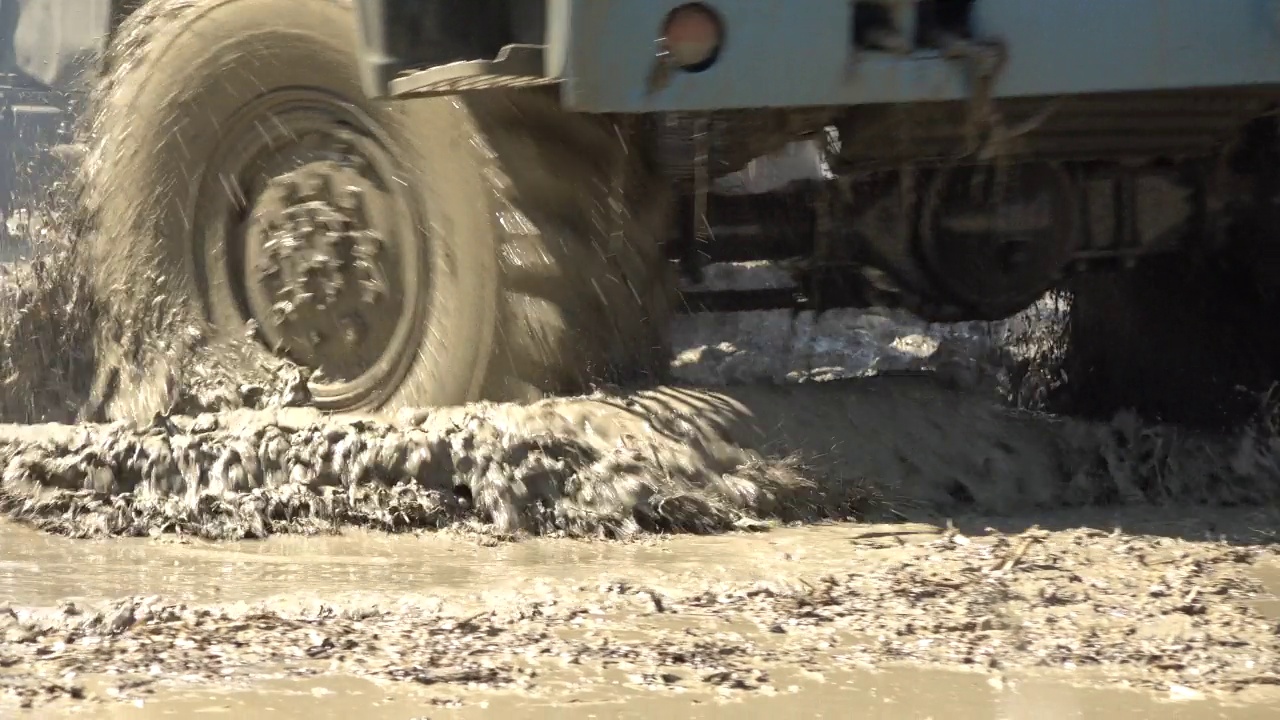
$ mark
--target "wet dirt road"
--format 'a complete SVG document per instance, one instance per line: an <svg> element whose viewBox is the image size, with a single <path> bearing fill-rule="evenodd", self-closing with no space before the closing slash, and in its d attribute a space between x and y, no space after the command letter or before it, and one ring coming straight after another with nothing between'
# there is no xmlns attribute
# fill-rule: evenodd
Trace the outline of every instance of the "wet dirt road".
<svg viewBox="0 0 1280 720"><path fill-rule="evenodd" d="M619 717L845 717L852 706L868 717L1037 718L1262 718L1280 709L1280 647L1274 632L1280 617L1280 560L1242 537L1275 519L1254 511L1177 518L1169 512L1085 513L1041 515L1042 531L978 530L1010 519L958 518L952 523L837 524L754 533L610 543L541 538L502 544L470 537L349 532L337 537L282 536L246 543L155 540L76 541L0 525L0 603L16 611L0 621L0 696L6 706L32 705L43 717L166 717L235 712L247 717L339 717L358 710L382 717ZM126 587L134 598L113 601Z"/></svg>
<svg viewBox="0 0 1280 720"><path fill-rule="evenodd" d="M781 672L774 676L786 685L777 693L747 697L659 693L628 686L625 672L606 672L594 677L593 685L550 700L522 693L495 693L478 704L458 706L429 691L348 679L265 681L248 688L218 691L173 691L140 706L132 703L94 707L92 717L146 720L152 718L235 715L249 719L309 720L363 715L396 720L423 718L546 718L642 720L657 717L676 717L694 720L734 720L738 718L846 718L856 711L856 717L883 720L950 718L957 720L1088 720L1095 718L1142 720L1156 716L1173 720L1270 720L1276 709L1264 695L1247 701L1196 700L1176 694L1160 697L1136 691L1079 687L1033 675L993 679L971 673L908 669L892 669L875 671ZM48 717L84 717L87 713L69 710L52 712Z"/></svg>

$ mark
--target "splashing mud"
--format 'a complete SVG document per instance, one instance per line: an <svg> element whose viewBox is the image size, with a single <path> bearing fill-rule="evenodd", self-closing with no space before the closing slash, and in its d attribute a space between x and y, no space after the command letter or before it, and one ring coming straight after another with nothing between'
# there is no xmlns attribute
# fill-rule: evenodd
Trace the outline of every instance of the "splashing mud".
<svg viewBox="0 0 1280 720"><path fill-rule="evenodd" d="M784 536L778 525L859 520L822 559L823 573L759 581L664 577L549 588L539 597L473 599L453 608L436 598L392 599L392 580L372 602L333 598L317 609L289 597L240 608L148 597L122 583L102 606L22 607L48 601L18 598L0 612L0 691L29 704L52 693L85 694L66 674L122 672L107 695L128 700L160 674L207 682L243 671L294 677L328 671L470 692L477 687L532 688L527 658L545 655L574 666L630 664L635 684L651 690L686 684L726 693L765 692L777 664L813 669L907 661L1003 673L1012 666L1092 667L1114 681L1173 692L1229 691L1276 683L1275 618L1250 604L1268 592L1258 578L1278 526L1271 514L1280 484L1276 431L1267 423L1215 431L1149 423L1130 412L1091 422L1042 412L1063 386L1065 305L1051 299L1006 324L938 326L892 312L766 313L681 318L676 327L675 387L604 392L525 405L487 404L387 415L327 417L307 408L306 374L245 340L215 338L187 300L167 294L163 277L135 273L126 261L90 278L83 217L76 218L5 279L0 309L0 510L0 514L44 532L81 538L130 536L224 541L365 527L414 541L413 531L434 530L491 543L531 535L647 541L670 534L731 534L718 540ZM147 22L137 22L108 65L110 79L128 71L129 48L147 43ZM1180 531L1124 532L1118 526L1149 510L1165 525L1190 518ZM38 659L47 677L11 669ZM172 0L146 6L178 10L191 2ZM905 530L907 520L934 523L928 531ZM109 159L89 155L87 171Z"/></svg>
<svg viewBox="0 0 1280 720"><path fill-rule="evenodd" d="M773 388L734 387L719 393L683 390L552 400L529 407L486 405L398 418L328 419L286 409L307 404L305 374L246 340L214 338L187 298L166 294L164 278L135 272L124 252L107 261L84 253L89 218L76 217L61 240L51 241L3 296L0 335L9 351L1 354L0 420L19 423L90 421L81 427L12 427L0 432L3 506L8 513L47 529L79 536L180 531L218 539L323 529L353 523L391 530L482 523L498 531L627 536L642 531L722 531L764 520L809 520L907 508L1008 513L1043 507L1120 502L1267 502L1273 498L1277 468L1269 435L1250 429L1222 435L1144 424L1128 415L1094 425L1009 408L1041 408L1054 384L1062 314L1045 305L1001 328L926 326L898 313L769 314L683 321L676 374L698 384L772 382ZM104 64L106 75L89 107L101 107L164 16L131 23ZM98 143L83 162L88 179L112 165L111 147ZM183 13L195 0L147 3L149 13ZM92 213L93 197L76 197L78 212ZM887 372L908 376L857 379Z"/></svg>
<svg viewBox="0 0 1280 720"><path fill-rule="evenodd" d="M1259 574L1274 563L1275 517L1207 506L1273 507L1279 479L1274 434L1265 426L1218 433L1144 423L1131 414L1091 423L1032 411L1044 396L1015 393L1058 337L1052 304L1002 327L936 327L890 313L836 313L821 318L743 317L682 319L676 374L719 389L680 387L549 400L527 406L489 404L380 417L326 417L304 407L306 379L286 365L263 360L252 385L226 374L242 360L202 350L199 331L171 344L162 387L173 408L147 422L65 424L94 413L94 302L72 266L52 261L28 269L6 297L12 311L0 316L7 352L3 407L9 421L60 420L62 424L0 426L0 511L50 533L77 536L193 536L221 540L325 532L355 525L386 531L451 530L490 542L526 533L639 539L656 533L758 530L796 521L859 519L847 551L823 554L821 573L782 570L770 581L651 576L624 564L624 577L570 587L552 582L539 597L473 598L452 605L385 586L370 600L330 598L313 607L291 594L253 605L202 604L152 597L108 601L0 611L0 695L27 706L78 708L83 701L159 699L174 688L251 678L255 694L266 678L310 677L319 671L432 688L432 702L462 708L503 701L495 690L558 704L589 690L591 668L628 663L623 685L661 693L770 696L791 670L830 675L830 668L908 663L981 669L1004 687L1026 667L1090 668L1089 681L1157 689L1179 700L1273 684L1278 649ZM533 656L574 658L571 674L528 665ZM948 526L919 530L901 520L945 520ZM49 388L36 403L28 389Z"/></svg>
<svg viewBox="0 0 1280 720"><path fill-rule="evenodd" d="M398 417L327 418L295 406L308 403L304 373L246 343L209 344L200 322L163 297L132 325L102 307L80 270L75 241L47 242L30 266L12 275L3 296L0 419L20 424L143 416L128 406L169 408L148 422L0 427L0 505L7 514L51 531L77 536L136 535L172 531L212 538L260 537L278 532L314 532L351 524L390 530L463 526L510 532L626 537L642 532L717 532L759 524L912 512L1008 514L1055 507L1121 503L1270 503L1279 488L1274 435L1261 427L1214 433L1144 423L1125 413L1106 423L1088 423L1013 408L1042 407L1061 339L1062 308L1049 302L1002 326L928 326L899 313L837 311L820 317L782 313L695 316L679 321L675 373L690 382L728 386L716 391L687 388L550 400L526 407L487 404ZM113 392L111 384L133 384L130 393Z"/></svg>
<svg viewBox="0 0 1280 720"><path fill-rule="evenodd" d="M1011 410L924 376L892 376L849 381L708 391L668 389L626 395L548 400L530 406L480 405L384 418L325 418L306 410L242 411L189 417L159 417L147 427L128 422L85 426L12 426L0 432L4 469L0 508L45 529L80 536L176 531L213 538L260 537L273 532L312 531L353 524L396 530L477 523L502 533L521 531L589 536L630 536L640 532L713 532L753 526L761 520L798 521L906 511L1013 513L1045 508L1102 503L1191 502L1262 503L1272 501L1278 475L1271 441L1252 434L1232 439L1120 421L1099 426Z"/></svg>
<svg viewBox="0 0 1280 720"><path fill-rule="evenodd" d="M297 368L268 355L249 342L209 342L204 323L182 305L158 294L148 307L130 315L120 313L118 304L104 302L101 292L90 283L75 227L48 237L34 247L30 260L0 269L0 335L5 345L0 357L0 421L17 423L90 421L132 414L139 407L158 407L177 413L297 404L305 399L298 389L306 386ZM130 392L117 392L124 385Z"/></svg>

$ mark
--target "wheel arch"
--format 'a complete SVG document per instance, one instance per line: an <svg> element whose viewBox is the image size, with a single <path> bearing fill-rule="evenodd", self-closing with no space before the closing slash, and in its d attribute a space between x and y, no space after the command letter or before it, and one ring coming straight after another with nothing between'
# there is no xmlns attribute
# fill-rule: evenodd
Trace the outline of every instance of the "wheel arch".
<svg viewBox="0 0 1280 720"><path fill-rule="evenodd" d="M516 43L538 45L545 44L547 9L556 0L354 0L359 28L358 49L364 90L371 98L391 95L390 82L402 73L460 62L492 59L499 55L504 46Z"/></svg>

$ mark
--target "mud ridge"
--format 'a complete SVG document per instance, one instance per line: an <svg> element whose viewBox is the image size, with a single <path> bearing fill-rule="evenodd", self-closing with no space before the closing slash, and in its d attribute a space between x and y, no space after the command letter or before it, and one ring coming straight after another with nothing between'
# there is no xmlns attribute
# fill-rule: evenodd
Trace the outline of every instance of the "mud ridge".
<svg viewBox="0 0 1280 720"><path fill-rule="evenodd" d="M216 539L259 537L282 532L322 532L353 525L395 531L468 527L493 532L624 538L642 533L713 532L762 527L761 521L791 522L866 516L979 512L1009 515L1038 509L1105 504L1260 504L1274 501L1280 475L1273 442L1253 433L1225 438L1128 421L1090 425L1014 410L948 388L925 375L713 391L669 388L624 395L549 400L526 406L488 404L402 414L396 418L323 416L310 410L238 411L189 417L159 415L149 424L10 426L0 429L0 512L48 531L82 537L174 532Z"/></svg>
<svg viewBox="0 0 1280 720"><path fill-rule="evenodd" d="M525 408L484 406L407 416L395 424L377 419L327 419L306 410L158 418L148 428L126 423L101 426L11 427L1 457L6 468L0 486L0 510L50 531L80 536L133 535L172 531L212 538L261 537L273 532L316 532L349 524L394 531L481 523L493 531L623 537L643 531L716 532L744 526L750 516L813 520L830 506L817 483L802 479L795 461L773 461L713 439L710 427L676 421L661 433L653 433L639 416L616 417L604 426L593 426L588 412L546 402ZM647 443L627 442L642 433L653 436Z"/></svg>

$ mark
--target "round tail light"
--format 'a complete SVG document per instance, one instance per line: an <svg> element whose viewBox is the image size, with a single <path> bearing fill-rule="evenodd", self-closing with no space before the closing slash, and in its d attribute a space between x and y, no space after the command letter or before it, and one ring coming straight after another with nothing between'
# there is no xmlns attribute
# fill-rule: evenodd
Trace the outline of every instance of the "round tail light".
<svg viewBox="0 0 1280 720"><path fill-rule="evenodd" d="M688 72L701 72L712 66L718 58L724 39L724 26L720 17L707 3L693 2L678 6L667 15L662 28L663 48L677 67Z"/></svg>

